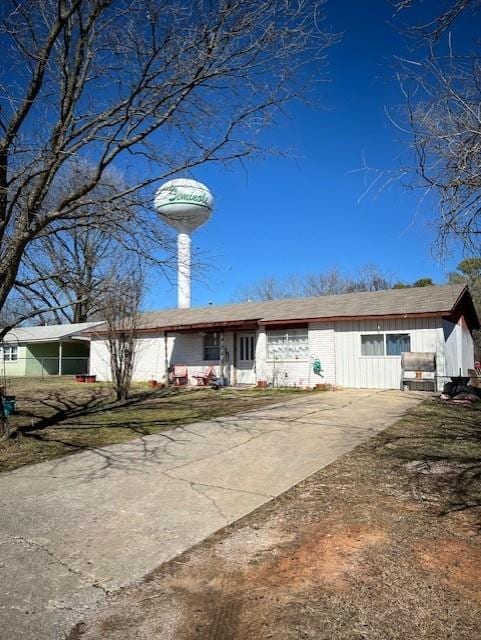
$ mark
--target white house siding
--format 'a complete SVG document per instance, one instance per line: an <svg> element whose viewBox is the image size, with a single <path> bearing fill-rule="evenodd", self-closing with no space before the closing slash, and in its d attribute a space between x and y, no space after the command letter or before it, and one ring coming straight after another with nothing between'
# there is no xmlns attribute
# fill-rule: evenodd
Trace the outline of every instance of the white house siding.
<svg viewBox="0 0 481 640"><path fill-rule="evenodd" d="M8 346L17 346L17 360L12 361L3 359L3 353L0 349L0 376L26 376L26 370L27 356L28 354L26 345L19 344L9 342L11 343L4 343Z"/></svg>
<svg viewBox="0 0 481 640"><path fill-rule="evenodd" d="M471 333L463 317L461 317L458 326L460 327L461 341L461 352L462 356L461 363L462 370L467 376L468 369L472 369L474 366L474 344Z"/></svg>
<svg viewBox="0 0 481 640"><path fill-rule="evenodd" d="M265 380L273 386L288 386L311 387L319 383L335 383L336 377L335 366L334 327L333 323L309 323L308 328L308 334L309 354L308 358L295 360L267 360L267 337L268 329L261 328L258 333L256 353L256 380ZM315 359L320 359L323 371L321 376L314 373L312 366Z"/></svg>
<svg viewBox="0 0 481 640"><path fill-rule="evenodd" d="M467 375L467 370L474 367L474 347L472 337L463 317L461 317L456 324L447 320L443 320L443 334L446 347L446 360L445 373L447 376L462 375Z"/></svg>
<svg viewBox="0 0 481 640"><path fill-rule="evenodd" d="M464 374L473 364L473 341L463 319L455 325L439 318L419 318L402 320L370 320L310 323L308 328L309 358L276 362L267 360L267 348L266 331L262 326L257 333L256 348L255 380L264 380L275 386L292 386L311 387L319 383L329 383L356 388L400 388L401 356L389 356L369 357L361 356L361 333L409 333L411 340L411 351L435 352L437 357L438 388L442 388L447 376L459 373L460 366ZM168 350L167 357L170 365L187 365L189 372L189 383L196 384L193 374L202 372L211 365L220 376L220 363L203 361L203 332L168 332L167 342ZM163 331L142 336L138 341L134 380L165 380L165 343ZM101 380L110 380L110 373L108 348L105 341L93 339L91 343L90 371ZM223 336L226 351L225 376L229 385L236 382L234 371L234 335L232 331L226 331ZM322 376L315 375L312 366L316 358L321 361Z"/></svg>
<svg viewBox="0 0 481 640"><path fill-rule="evenodd" d="M213 366L217 375L220 375L220 366L218 361L203 361L203 337L201 333L195 333L167 332L167 355L169 366L180 365L187 365L189 374L189 383L195 384L194 374L204 372L208 366ZM165 382L166 377L165 364L166 359L164 334L161 332L143 336L137 339L133 379L137 381L147 381L151 379ZM99 380L111 380L110 364L110 358L106 341L94 338L91 343L90 372L96 375ZM233 344L233 332L227 332L223 335L226 352L226 359L224 374L229 383L232 378Z"/></svg>
<svg viewBox="0 0 481 640"><path fill-rule="evenodd" d="M165 346L163 334L153 334L149 336L143 336L136 341L136 352L134 365L133 380L144 380L155 379L161 381L165 379ZM107 341L100 339L93 338L91 342L90 359L90 373L97 376L97 380L106 381L111 380L110 361L110 356ZM174 339L170 339L172 343Z"/></svg>
<svg viewBox="0 0 481 640"><path fill-rule="evenodd" d="M203 360L203 332L187 333L180 333L169 332L169 361L171 365L187 365L189 374L189 382L194 385L196 382L193 374L204 372L208 367L213 366L217 376L220 376L220 365L218 361L207 361ZM224 370L224 374L229 384L233 379L233 364L234 348L233 331L224 332L225 363Z"/></svg>
<svg viewBox="0 0 481 640"><path fill-rule="evenodd" d="M334 323L309 323L309 343L310 365L310 382L312 386L319 383L325 383L336 384L336 367L335 336ZM320 376L314 373L312 369L312 362L316 359L320 359L322 370L322 375Z"/></svg>
<svg viewBox="0 0 481 640"><path fill-rule="evenodd" d="M309 386L310 380L309 361L304 359L300 360L267 360L267 334L265 329L261 328L258 333L256 347L256 380L264 380L274 387L281 386Z"/></svg>
<svg viewBox="0 0 481 640"><path fill-rule="evenodd" d="M335 324L336 375L337 383L342 386L360 388L388 388L399 389L401 377L401 356L361 356L361 334L368 333L408 333L411 338L411 350L419 352L435 352L437 356L437 362L438 374L443 375L445 371L445 353L443 332L441 319L437 318L417 318L419 319L342 321Z"/></svg>
<svg viewBox="0 0 481 640"><path fill-rule="evenodd" d="M267 351L267 345L266 332L264 327L261 327L257 333L256 350L256 380L269 380L268 374L271 374L271 367L267 365L266 357Z"/></svg>
<svg viewBox="0 0 481 640"><path fill-rule="evenodd" d="M106 340L92 338L90 348L90 352L89 373L92 375L96 375L97 379L101 381L107 381L111 380L110 363L110 356Z"/></svg>

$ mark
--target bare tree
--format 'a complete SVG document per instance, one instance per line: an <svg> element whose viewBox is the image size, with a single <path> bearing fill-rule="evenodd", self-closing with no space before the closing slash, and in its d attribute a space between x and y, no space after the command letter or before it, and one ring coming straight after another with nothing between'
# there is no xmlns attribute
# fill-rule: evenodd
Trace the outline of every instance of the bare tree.
<svg viewBox="0 0 481 640"><path fill-rule="evenodd" d="M319 75L325 50L335 39L319 29L321 0L216 0L197 0L187 3L170 0L38 0L33 2L6 0L2 3L0 37L3 59L1 76L0 156L0 311L15 285L27 248L39 237L91 223L91 205L99 202L93 192L113 167L127 177L124 188L105 197L101 204L108 207L133 194L144 204L136 209L137 229L153 228L158 223L150 210L153 186L159 181L206 163L235 160L260 152L258 132L271 121L287 102L302 95ZM92 169L58 201L51 202L50 195L72 160L88 162Z"/></svg>
<svg viewBox="0 0 481 640"><path fill-rule="evenodd" d="M421 21L417 21L409 26L406 31L415 38L421 36L430 42L434 42L443 36L443 34L453 26L460 16L468 11L475 11L481 4L481 0L450 0L443 4L433 3L433 15L429 18ZM408 9L414 9L423 2L420 0L392 0L392 4L397 12L402 12Z"/></svg>
<svg viewBox="0 0 481 640"><path fill-rule="evenodd" d="M124 184L120 176L107 172L102 182L93 189L91 196L93 201L88 210L89 225L68 224L64 222L52 225L47 234L42 234L28 246L15 285L15 291L32 313L41 312L36 321L47 322L83 322L102 318L105 305L110 296L112 283L131 271L153 265L166 270L173 261L174 248L171 236L164 227L138 230L137 203L133 195L110 203L110 196L121 190ZM61 200L69 190L91 171L89 165L74 163L60 189L54 187L50 196L50 202Z"/></svg>
<svg viewBox="0 0 481 640"><path fill-rule="evenodd" d="M121 282L117 282L118 287L107 296L104 314L106 323L100 327L104 336L105 333L108 347L111 374L115 395L118 401L127 399L130 391L136 355L138 320L143 289L143 278L139 275L133 275Z"/></svg>
<svg viewBox="0 0 481 640"><path fill-rule="evenodd" d="M346 292L353 282L337 267L332 267L320 273L307 275L303 289L303 295L312 296L333 295Z"/></svg>
<svg viewBox="0 0 481 640"><path fill-rule="evenodd" d="M235 298L239 300L266 300L301 297L332 295L361 291L373 291L389 289L393 286L391 279L382 273L376 265L368 264L361 268L355 277L347 275L338 267L332 267L320 273L308 274L304 276L290 276L284 280L279 278L272 277L261 280L248 287L243 288Z"/></svg>
<svg viewBox="0 0 481 640"><path fill-rule="evenodd" d="M301 280L293 275L283 279L273 276L269 276L240 289L235 296L235 299L239 301L270 300L299 297L303 296L303 286Z"/></svg>
<svg viewBox="0 0 481 640"><path fill-rule="evenodd" d="M434 222L439 234L438 245L443 252L451 240L460 241L469 252L479 256L481 231L481 103L481 40L466 41L464 37L456 39L456 22L468 15L479 17L477 11L481 6L480 0L453 0L444 5L432 7L436 12L430 20L412 25L405 32L414 39L417 46L412 60L404 60L402 87L406 100L407 127L411 132L416 161L416 173L429 201L433 197L437 213ZM395 3L399 11L417 7L418 1L404 1Z"/></svg>

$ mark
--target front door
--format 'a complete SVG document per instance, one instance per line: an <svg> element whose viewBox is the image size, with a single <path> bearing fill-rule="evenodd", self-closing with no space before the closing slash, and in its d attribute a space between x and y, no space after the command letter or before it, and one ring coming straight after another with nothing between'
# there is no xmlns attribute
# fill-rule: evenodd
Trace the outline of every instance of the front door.
<svg viewBox="0 0 481 640"><path fill-rule="evenodd" d="M239 384L255 384L256 380L255 371L255 359L256 337L256 333L237 333L237 340L236 365L236 382Z"/></svg>

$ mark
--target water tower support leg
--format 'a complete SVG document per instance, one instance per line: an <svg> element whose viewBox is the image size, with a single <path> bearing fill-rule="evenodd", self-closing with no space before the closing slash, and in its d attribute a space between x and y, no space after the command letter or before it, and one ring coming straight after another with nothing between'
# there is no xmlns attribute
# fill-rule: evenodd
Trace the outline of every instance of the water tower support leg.
<svg viewBox="0 0 481 640"><path fill-rule="evenodd" d="M191 304L191 239L189 233L180 232L177 237L178 259L178 308L190 308Z"/></svg>

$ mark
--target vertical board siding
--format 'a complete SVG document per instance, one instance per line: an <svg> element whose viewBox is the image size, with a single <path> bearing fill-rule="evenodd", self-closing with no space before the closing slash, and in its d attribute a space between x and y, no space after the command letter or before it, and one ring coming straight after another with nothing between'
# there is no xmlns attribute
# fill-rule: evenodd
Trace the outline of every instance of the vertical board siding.
<svg viewBox="0 0 481 640"><path fill-rule="evenodd" d="M361 333L387 333L392 332L409 333L411 340L411 350L421 352L435 352L437 356L438 373L444 373L444 343L441 320L437 318L420 318L413 319L342 321L336 323L335 328L336 375L337 383L346 387L369 388L386 388L399 389L401 382L401 356L361 357Z"/></svg>
<svg viewBox="0 0 481 640"><path fill-rule="evenodd" d="M325 383L336 384L336 365L335 336L334 323L309 323L309 340L310 368L310 382L312 386L319 383ZM312 364L315 359L319 359L321 362L322 372L321 376L315 374L312 369Z"/></svg>

